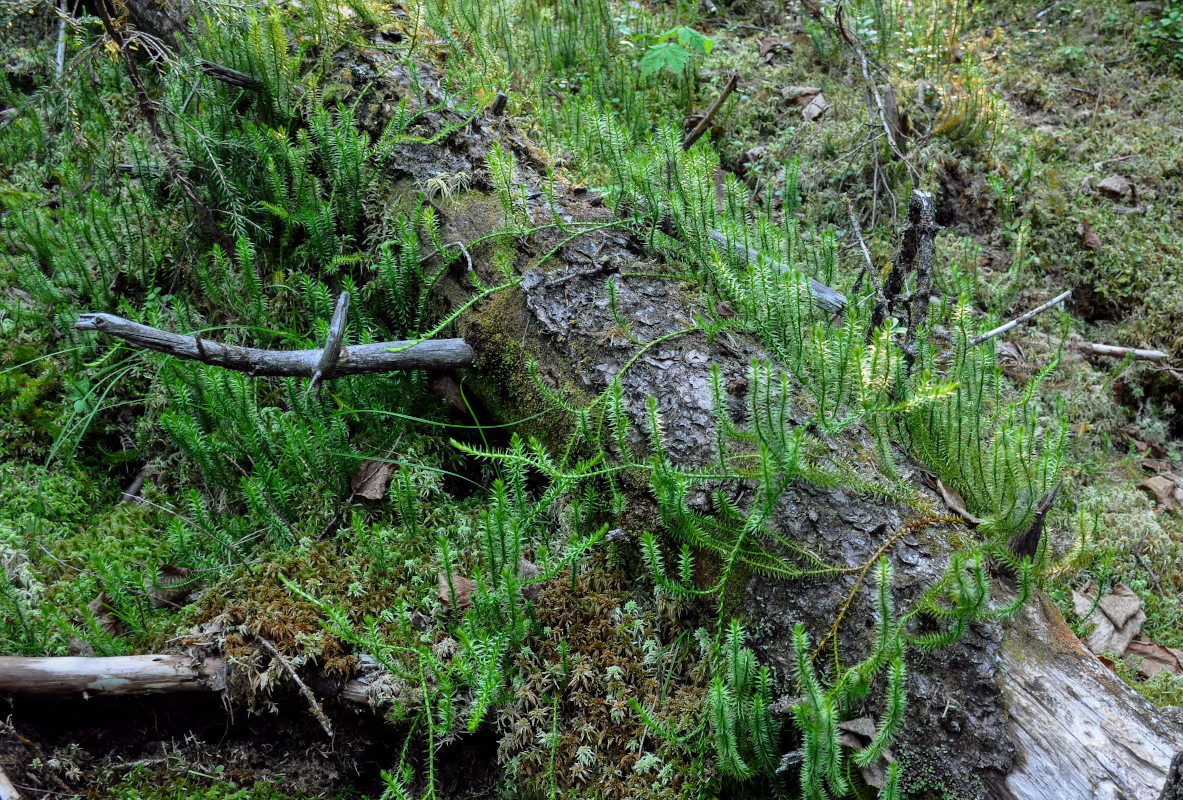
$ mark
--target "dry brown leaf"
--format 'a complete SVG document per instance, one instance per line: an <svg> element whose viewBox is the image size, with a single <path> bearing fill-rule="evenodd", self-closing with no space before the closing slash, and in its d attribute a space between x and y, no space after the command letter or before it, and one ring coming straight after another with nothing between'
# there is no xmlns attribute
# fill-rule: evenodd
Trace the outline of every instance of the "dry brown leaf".
<svg viewBox="0 0 1183 800"><path fill-rule="evenodd" d="M792 53L792 45L786 40L773 36L764 36L759 41L759 54L766 64L772 65L779 51L783 50L788 54Z"/></svg>
<svg viewBox="0 0 1183 800"><path fill-rule="evenodd" d="M94 618L102 631L109 636L121 636L125 631L123 623L115 614L110 604L110 600L105 591L101 591L87 606L87 610Z"/></svg>
<svg viewBox="0 0 1183 800"><path fill-rule="evenodd" d="M810 122L815 121L821 117L830 106L824 95L819 93L802 110L802 114L805 120Z"/></svg>
<svg viewBox="0 0 1183 800"><path fill-rule="evenodd" d="M938 477L937 482L937 488L943 499L950 509L970 523L974 525L980 525L982 520L969 512L961 495L954 489L945 485Z"/></svg>
<svg viewBox="0 0 1183 800"><path fill-rule="evenodd" d="M354 496L370 500L380 500L385 496L393 473L394 465L386 461L366 460L359 467L351 477L351 489Z"/></svg>
<svg viewBox="0 0 1183 800"><path fill-rule="evenodd" d="M450 374L443 374L430 381L429 388L436 396L448 402L455 411L464 412L468 409L463 394L457 381Z"/></svg>
<svg viewBox="0 0 1183 800"><path fill-rule="evenodd" d="M1091 249L1099 249L1102 244L1101 239L1092 228L1087 219L1082 218L1079 223L1076 230L1077 235L1080 236L1085 246Z"/></svg>
<svg viewBox="0 0 1183 800"><path fill-rule="evenodd" d="M1134 184L1124 177L1116 175L1111 175L1096 184L1096 189L1102 194L1110 199L1119 200L1134 196L1136 190Z"/></svg>
<svg viewBox="0 0 1183 800"><path fill-rule="evenodd" d="M1137 668L1140 675L1145 678L1150 678L1161 672L1166 671L1174 676L1183 672L1183 651L1176 648L1170 648L1156 643L1144 636L1139 636L1126 648L1125 657L1140 659Z"/></svg>
<svg viewBox="0 0 1183 800"><path fill-rule="evenodd" d="M1183 476L1170 473L1164 473L1152 477L1140 482L1137 487L1151 495L1160 507L1166 510L1176 509L1183 505Z"/></svg>
<svg viewBox="0 0 1183 800"><path fill-rule="evenodd" d="M438 597L446 607L452 607L453 591L457 609L463 609L472 606L471 595L477 586L474 580L461 576L453 575L450 586L446 574L441 570L438 574Z"/></svg>
<svg viewBox="0 0 1183 800"><path fill-rule="evenodd" d="M154 608L176 607L182 604L197 587L196 583L191 577L192 569L168 564L157 564L157 578L147 590Z"/></svg>

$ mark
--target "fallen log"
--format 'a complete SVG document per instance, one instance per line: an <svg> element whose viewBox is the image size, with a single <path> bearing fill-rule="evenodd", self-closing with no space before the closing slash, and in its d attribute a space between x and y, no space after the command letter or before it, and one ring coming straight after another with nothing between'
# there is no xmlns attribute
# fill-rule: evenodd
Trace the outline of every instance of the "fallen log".
<svg viewBox="0 0 1183 800"><path fill-rule="evenodd" d="M288 351L268 350L230 345L204 339L200 335L188 336L163 331L110 314L90 313L81 315L75 325L77 330L93 330L122 339L132 346L247 373L253 376L288 376L313 377L322 365L326 349ZM382 342L341 347L335 363L324 363L323 380L349 375L420 369L446 370L472 365L474 350L462 339L441 339Z"/></svg>
<svg viewBox="0 0 1183 800"><path fill-rule="evenodd" d="M227 663L221 656L198 658L185 654L162 653L128 656L90 657L0 657L0 695L43 697L137 696L200 692L221 692L226 689ZM319 696L336 699L347 704L382 708L386 706L380 683L387 674L371 656L361 654L355 676L346 680L311 676L310 682ZM279 656L278 660L313 708L319 708L308 685L304 685L289 662ZM266 648L274 659L278 654L273 645ZM322 726L326 724L324 716L313 713Z"/></svg>
<svg viewBox="0 0 1183 800"><path fill-rule="evenodd" d="M523 367L535 358L541 375L577 403L604 390L613 377L619 378L636 445L643 453L652 397L661 414L666 456L676 468L690 469L714 463L717 437L711 390L714 365L731 402L743 406L751 360L769 357L763 347L740 336L710 338L692 324L699 305L697 291L662 277L639 243L614 230L594 230L573 239L550 227L521 237L514 268L528 278L490 297L457 322L474 351L473 389L493 412L514 420L521 408L538 406L537 389ZM927 786L957 797L1041 800L1045 798L1152 797L1166 783L1172 754L1183 748L1180 733L1122 682L1101 672L1096 658L1080 649L1045 597L1006 624L989 620L971 624L961 641L937 651L909 653L906 718L893 750ZM787 490L767 524L832 563L856 567L872 557L903 523L907 508L867 494L798 482ZM412 181L432 178L445 156L450 170L481 174L494 140L519 156L516 172L530 215L549 220L551 199L557 214L582 221L603 213L557 182L551 195L541 155L507 123L475 129L431 145L421 142L399 144L391 161ZM804 623L817 642L854 586L850 573L821 580L777 581L757 575L735 592L737 612L760 623L755 646L782 676L794 673L791 639L796 623ZM446 97L444 82L428 65L419 65L412 88L408 70L397 68L403 55L380 47L343 48L334 58L343 103L363 96L379 100L358 104L357 120L376 140L401 98L426 98L425 106ZM959 529L902 538L888 554L896 572L896 603L916 598L945 574ZM497 197L465 196L462 213L442 212L449 240L474 241L505 222ZM875 620L873 604L860 594L850 608L839 636L842 649L858 652ZM855 432L824 442L835 462L865 465L867 448ZM487 286L502 277L487 248L472 248L473 270ZM535 420L521 427L562 448L563 426ZM422 126L439 133L461 117L451 112L425 111L420 118ZM471 296L471 287L447 279L441 283L443 297L457 305ZM550 253L563 273L561 279L541 274L531 254ZM629 344L611 335L618 317L630 323ZM809 415L788 411L793 423L806 424ZM639 507L646 502L643 491L629 498ZM654 515L633 511L642 524ZM747 259L766 257L745 249Z"/></svg>
<svg viewBox="0 0 1183 800"><path fill-rule="evenodd" d="M157 654L110 657L0 657L0 694L47 696L137 695L188 692L221 691L224 687L226 663L222 658L196 659L187 655L173 654Z"/></svg>

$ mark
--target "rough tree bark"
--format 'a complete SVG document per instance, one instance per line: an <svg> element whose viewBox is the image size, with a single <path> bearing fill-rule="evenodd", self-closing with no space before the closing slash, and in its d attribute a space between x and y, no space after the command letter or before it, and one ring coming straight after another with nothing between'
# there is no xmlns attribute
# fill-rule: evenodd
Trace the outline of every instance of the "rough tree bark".
<svg viewBox="0 0 1183 800"><path fill-rule="evenodd" d="M1025 612L1008 623L976 622L959 643L932 654L909 654L908 711L900 739L893 745L913 789L927 788L953 796L1041 800L1045 798L1154 797L1163 788L1173 753L1183 749L1183 734L1079 646L1050 601L1038 597ZM528 358L537 358L543 378L574 398L594 396L619 374L635 431L645 427L647 397L655 398L664 423L670 460L685 467L711 462L716 442L710 392L711 364L717 364L732 403L742 404L750 360L767 356L755 342L721 335L711 342L700 332L681 333L649 349L621 374L639 346L614 333L607 284L615 285L615 309L629 321L632 336L645 343L690 327L701 304L695 291L678 281L661 278L637 241L614 229L597 230L573 239L548 264L534 264L537 255L559 244L568 234L550 228L519 242L516 268L525 276L518 286L491 297L459 322L460 332L475 351L475 366L484 403L514 419L540 402L523 366ZM773 523L832 562L858 566L906 522L907 509L864 495L801 484L785 493ZM745 586L739 610L752 621L763 657L785 676L791 673L790 633L800 621L819 642L853 584L854 576L790 582L754 577ZM503 119L478 119L436 144L404 144L390 162L399 174L415 182L462 171L483 177L486 150L496 139L517 155L517 180L524 185L533 217L541 223L551 216L544 193L546 161ZM374 137L379 135L403 98L415 98L409 73L395 55L371 48L338 52L338 82L366 90L356 116ZM889 552L897 574L896 599L902 606L943 574L956 539L972 533L948 525L905 536ZM470 241L502 226L504 217L493 192L477 191L443 206L448 240ZM857 597L838 636L851 659L867 647L863 631L874 613L864 591ZM834 462L866 469L872 447L865 430L824 441ZM592 205L590 196L557 184L554 201L559 213L573 220L608 220L608 212ZM429 104L446 98L437 76L424 66L413 79ZM487 247L472 250L473 265L488 286L498 277ZM557 444L565 423L554 418L533 422L533 431ZM654 522L639 491L629 525L638 530ZM470 292L461 277L443 286L447 299L457 303ZM424 115L437 130L462 118L446 111ZM941 500L913 481L935 508ZM901 456L903 478L915 475ZM872 697L867 712L881 713Z"/></svg>

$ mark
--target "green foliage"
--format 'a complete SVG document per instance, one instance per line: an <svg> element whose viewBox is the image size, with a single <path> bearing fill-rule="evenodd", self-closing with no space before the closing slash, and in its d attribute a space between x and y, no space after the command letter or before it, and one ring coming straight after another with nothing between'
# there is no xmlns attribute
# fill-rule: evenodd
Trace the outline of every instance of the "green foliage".
<svg viewBox="0 0 1183 800"><path fill-rule="evenodd" d="M649 45L639 62L641 79L646 79L664 69L676 74L681 73L689 67L695 55L705 56L710 54L713 44L712 40L692 28L679 26L660 35Z"/></svg>
<svg viewBox="0 0 1183 800"><path fill-rule="evenodd" d="M1002 395L1002 377L991 341L983 345L972 345L969 309L962 305L954 314L954 347L947 356L949 374L956 382L956 392L908 412L903 424L915 451L942 479L962 493L970 512L983 518L983 529L994 535L1012 535L1028 528L1042 495L1055 485L1059 477L1068 432L1060 410L1054 428L1040 436L1046 428L1034 398L1041 381L1055 368L1057 360L1047 365L1018 396L1008 400ZM932 371L940 367L930 355L923 364Z"/></svg>
<svg viewBox="0 0 1183 800"><path fill-rule="evenodd" d="M1148 18L1143 22L1142 33L1145 38L1145 45L1149 51L1170 65L1175 71L1183 71L1183 3L1178 0L1165 0L1157 19Z"/></svg>

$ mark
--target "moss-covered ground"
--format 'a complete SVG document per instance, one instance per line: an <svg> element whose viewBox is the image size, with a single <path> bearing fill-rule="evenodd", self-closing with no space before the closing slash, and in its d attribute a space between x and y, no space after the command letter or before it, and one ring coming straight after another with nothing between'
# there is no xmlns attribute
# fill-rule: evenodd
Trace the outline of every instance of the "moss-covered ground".
<svg viewBox="0 0 1183 800"><path fill-rule="evenodd" d="M190 42L169 56L142 39L135 55L166 112L164 137L148 125L117 49L85 4L62 28L66 69L55 67L60 17L47 2L3 2L0 39L0 463L0 655L118 655L171 649L212 638L239 671L234 696L242 714L306 714L283 665L260 649L265 640L304 673L348 679L366 650L395 675L381 697L393 747L385 776L326 773L307 793L398 797L456 785L466 766L425 756L477 731L496 740L495 769L465 796L588 797L762 796L777 779L738 780L714 738L728 723L705 718L727 663L716 605L659 592L634 546L592 544L621 523L623 495L601 486L548 499L541 475L470 455L471 448L509 449L513 432L559 449L577 426L521 367L525 351L495 323L522 313L518 294L495 292L443 328L478 342L479 376L412 374L342 378L311 397L299 379L255 379L138 352L71 328L79 312L107 311L160 327L266 348L320 347L338 290L350 290L353 336L380 342L424 335L481 289L463 267L473 257L513 282L517 237L502 235L519 200L487 164L440 163L426 173L388 161L396 146L427 146L505 93L507 116L559 179L603 194L613 210L623 177L581 145L596 112L612 111L638 139L706 110L732 73L739 85L706 134L721 163L773 217L795 216L814 244L833 235L842 277L861 264L844 202L853 204L877 268L892 260L909 190L921 185L938 195L937 289L1003 321L1069 288L1070 302L1007 338L1007 392L1021 392L1069 338L1166 351L1175 366L1066 353L1032 398L1070 426L1062 490L1047 530L1059 555L1084 531L1087 551L1039 578L1073 623L1072 588L1125 582L1142 598L1152 641L1183 649L1183 508L1161 506L1138 485L1154 473L1183 474L1183 19L1179 2L848 2L841 31L830 3L663 4L428 0L422 4L206 5ZM38 755L38 789L107 798L295 798L263 757L254 789L178 751L129 771L60 751ZM364 98L370 80L333 60L362 38L410 75L408 96L337 106L337 97ZM183 161L227 241L219 247L169 173L169 148ZM1118 662L1117 672L1157 705L1183 704L1183 677L1139 678L1135 663ZM265 91L245 91L192 73L200 57L264 77ZM868 87L895 92L905 162L889 147ZM497 520L534 538L505 563L491 564ZM368 500L354 479L374 461L389 465L389 486ZM550 580L523 588L516 555L530 555ZM469 612L440 575L476 578ZM400 122L380 138L354 121L378 112ZM24 758L17 727L0 733L0 757ZM843 38L853 34L870 57L869 82ZM551 386L575 406L593 402L582 387ZM816 96L826 107L814 120L802 113Z"/></svg>

